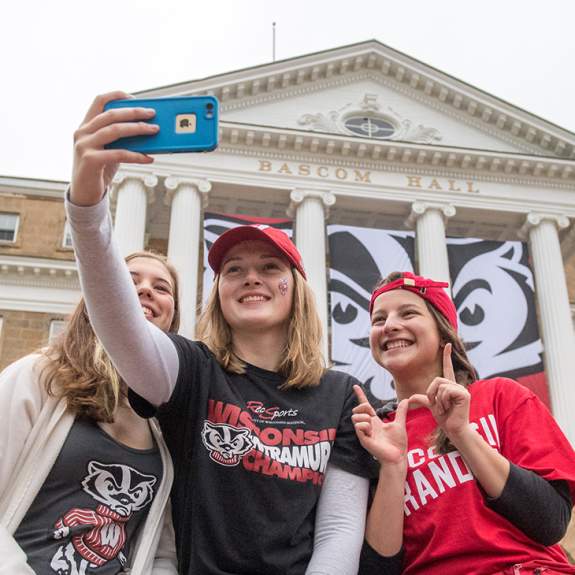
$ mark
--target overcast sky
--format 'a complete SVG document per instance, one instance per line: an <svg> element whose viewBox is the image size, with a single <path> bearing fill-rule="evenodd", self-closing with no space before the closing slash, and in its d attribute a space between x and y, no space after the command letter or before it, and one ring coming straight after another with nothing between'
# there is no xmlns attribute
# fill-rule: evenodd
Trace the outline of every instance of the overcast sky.
<svg viewBox="0 0 575 575"><path fill-rule="evenodd" d="M276 21L276 59L283 59L371 39L375 39L575 133L575 32L575 2L571 0L344 0L102 0L18 0L4 3L1 12L0 52L2 80L0 116L1 136L0 175L60 180L68 180L71 168L72 134L96 94L114 89L136 91L194 79L270 62L272 58L272 21Z"/></svg>

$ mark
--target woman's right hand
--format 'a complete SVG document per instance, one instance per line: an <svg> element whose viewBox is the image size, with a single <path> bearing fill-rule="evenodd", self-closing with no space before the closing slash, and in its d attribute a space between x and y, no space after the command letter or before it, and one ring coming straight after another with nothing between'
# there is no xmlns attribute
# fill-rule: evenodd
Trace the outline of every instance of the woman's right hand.
<svg viewBox="0 0 575 575"><path fill-rule="evenodd" d="M359 403L353 410L352 419L356 433L361 444L366 450L382 464L406 465L407 445L406 417L409 404L408 400L402 400L397 407L394 421L384 423L376 413L360 386L355 385L354 390Z"/></svg>
<svg viewBox="0 0 575 575"><path fill-rule="evenodd" d="M94 205L100 201L111 182L119 163L150 164L154 159L144 154L121 149L104 149L105 145L123 137L155 134L159 129L157 125L144 122L155 116L155 110L147 108L118 108L104 111L105 104L111 100L132 98L129 94L119 91L97 96L86 115L81 125L74 134L74 154L70 198L74 204L82 206Z"/></svg>

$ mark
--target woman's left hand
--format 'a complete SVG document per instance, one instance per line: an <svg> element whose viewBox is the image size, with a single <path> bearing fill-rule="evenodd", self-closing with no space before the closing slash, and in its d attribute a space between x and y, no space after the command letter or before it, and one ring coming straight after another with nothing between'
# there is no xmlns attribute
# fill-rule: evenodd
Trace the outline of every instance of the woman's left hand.
<svg viewBox="0 0 575 575"><path fill-rule="evenodd" d="M430 409L438 426L442 429L450 439L456 437L468 429L469 425L470 393L466 388L456 382L453 364L451 358L452 346L449 342L443 349L443 377L436 377L429 386L425 395L421 394L412 395L409 399L410 403L426 406Z"/></svg>

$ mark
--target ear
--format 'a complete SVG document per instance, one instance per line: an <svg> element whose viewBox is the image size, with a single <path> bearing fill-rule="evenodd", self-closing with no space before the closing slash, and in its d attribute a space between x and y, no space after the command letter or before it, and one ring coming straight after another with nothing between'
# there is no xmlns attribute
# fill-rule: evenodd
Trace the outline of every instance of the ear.
<svg viewBox="0 0 575 575"><path fill-rule="evenodd" d="M88 467L88 474L92 474L98 471L103 471L110 466L93 460L89 462Z"/></svg>

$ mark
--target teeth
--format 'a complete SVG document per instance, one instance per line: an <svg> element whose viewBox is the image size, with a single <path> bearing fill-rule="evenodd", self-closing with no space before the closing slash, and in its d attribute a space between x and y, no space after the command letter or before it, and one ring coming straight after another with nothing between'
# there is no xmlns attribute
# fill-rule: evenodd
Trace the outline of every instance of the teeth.
<svg viewBox="0 0 575 575"><path fill-rule="evenodd" d="M265 301L265 297L261 296L247 296L240 299L241 303L257 302L261 301Z"/></svg>
<svg viewBox="0 0 575 575"><path fill-rule="evenodd" d="M389 342L385 345L385 349L387 350L407 347L411 345L411 342L404 340L397 340L395 341Z"/></svg>
<svg viewBox="0 0 575 575"><path fill-rule="evenodd" d="M144 315L147 317L152 317L153 315L153 313L151 309L147 307L142 306L143 312L144 310Z"/></svg>

